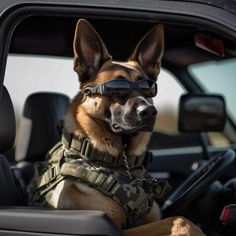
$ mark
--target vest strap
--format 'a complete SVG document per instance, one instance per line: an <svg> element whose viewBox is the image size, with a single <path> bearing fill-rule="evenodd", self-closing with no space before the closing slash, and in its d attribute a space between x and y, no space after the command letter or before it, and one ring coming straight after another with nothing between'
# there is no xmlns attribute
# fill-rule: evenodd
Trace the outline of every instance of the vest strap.
<svg viewBox="0 0 236 236"><path fill-rule="evenodd" d="M70 163L64 163L61 168L61 175L65 177L74 178L89 185L103 193L107 196L111 197L120 203L129 213L129 216L132 211L132 215L141 216L151 208L153 200L151 196L148 198L146 193L145 193L144 189L138 186L134 183L128 184L124 184L119 181L117 177L113 175L106 172L99 170L101 169L84 167L83 165L79 165Z"/></svg>
<svg viewBox="0 0 236 236"><path fill-rule="evenodd" d="M124 160L124 156L115 157L106 153L101 152L93 147L89 139L83 136L76 136L72 134L68 134L65 130L62 135L61 143L68 149L70 149L77 153L77 157L79 156L93 162L96 162L114 167L114 168L120 166L125 166ZM137 157L134 159L129 159L128 162L129 166L134 167L142 166L142 165L146 167L152 160L152 154L151 152L147 152L142 155Z"/></svg>

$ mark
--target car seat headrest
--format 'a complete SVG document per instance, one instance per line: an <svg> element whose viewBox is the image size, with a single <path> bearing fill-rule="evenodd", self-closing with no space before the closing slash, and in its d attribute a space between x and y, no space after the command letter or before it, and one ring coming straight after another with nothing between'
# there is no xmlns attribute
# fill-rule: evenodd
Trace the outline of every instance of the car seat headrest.
<svg viewBox="0 0 236 236"><path fill-rule="evenodd" d="M58 126L59 122L63 119L67 111L69 103L69 97L63 94L58 93L46 92L39 92L30 95L26 100L24 107L23 114L23 118L20 123L19 131L17 136L16 147L16 161L40 161L44 160L46 153L59 141L60 137L58 130Z"/></svg>

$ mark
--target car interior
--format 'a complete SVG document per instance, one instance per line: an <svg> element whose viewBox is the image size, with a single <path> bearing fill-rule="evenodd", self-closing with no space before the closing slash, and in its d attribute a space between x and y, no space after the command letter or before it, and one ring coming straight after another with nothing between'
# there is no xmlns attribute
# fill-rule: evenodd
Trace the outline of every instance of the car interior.
<svg viewBox="0 0 236 236"><path fill-rule="evenodd" d="M165 24L165 51L162 63L162 67L170 72L187 92L188 96L179 98L178 115L175 120L179 124L180 130L173 134L161 132L157 128L153 133L148 148L153 154L153 161L149 164L148 169L153 176L160 179L168 180L172 188L165 198L160 201L164 217L180 214L191 220L200 226L207 235L234 235L236 223L236 218L221 221L224 207L232 204L236 203L236 181L235 177L236 163L235 158L236 128L227 110L227 104L223 96L205 91L201 84L196 82L188 69L190 65L214 61L219 62L236 58L236 41L223 26L219 27L201 19L164 16L135 16L135 12L129 15L124 13L114 14L76 13L68 11L60 12L45 11L37 12L20 20L15 27L9 40L9 48L8 55L33 55L41 58L45 57L58 58L73 58L73 39L76 22L80 18L85 18L90 22L102 37L114 60L127 60L134 46L143 35L157 22ZM61 92L41 91L33 92L25 99L21 116L21 123L16 121L13 105L11 98L15 94L9 94L6 84L2 89L0 102L0 235L47 235L123 235L120 231L104 213L96 211L64 210L54 210L45 208L29 206L27 200L27 186L34 175L34 165L45 160L46 153L55 144L60 141L60 125L66 113L71 97ZM210 135L217 132L227 141L227 145L215 146ZM20 83L20 74L14 83L20 89L25 85ZM196 109L188 108L189 104L196 104ZM175 203L168 206L167 199ZM68 85L71 80L67 79Z"/></svg>

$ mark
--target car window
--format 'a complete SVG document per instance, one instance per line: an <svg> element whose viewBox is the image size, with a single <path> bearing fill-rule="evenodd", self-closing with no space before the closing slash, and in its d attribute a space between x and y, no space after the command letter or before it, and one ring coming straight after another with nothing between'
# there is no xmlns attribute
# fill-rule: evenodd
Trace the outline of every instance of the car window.
<svg viewBox="0 0 236 236"><path fill-rule="evenodd" d="M46 57L30 55L16 55L10 54L8 57L4 83L9 91L12 99L16 115L17 124L22 113L24 102L29 94L40 91L45 91L60 92L66 94L71 98L76 95L79 89L79 84L77 75L73 70L73 58ZM155 129L162 133L173 134L177 133L177 114L179 97L185 92L184 90L172 74L165 69L163 67L158 78L158 94L154 99L154 103L158 111L158 118L156 124Z"/></svg>
<svg viewBox="0 0 236 236"><path fill-rule="evenodd" d="M180 96L185 93L186 93L186 91L182 85L177 80L174 75L167 70L163 68L162 69L158 79L158 93L156 97L154 99L154 103L158 111L158 113L155 130L156 131L166 134L170 135L174 135L178 133L178 112L179 102Z"/></svg>
<svg viewBox="0 0 236 236"><path fill-rule="evenodd" d="M196 64L189 66L188 71L193 77L207 93L215 93L223 95L226 102L226 108L229 115L235 124L236 120L236 105L235 107L236 96L234 82L235 84L236 60L234 57L233 59L229 59L218 61L212 61L201 63ZM221 133L210 133L209 136L213 144L218 146L225 145L229 144L229 140Z"/></svg>
<svg viewBox="0 0 236 236"><path fill-rule="evenodd" d="M223 95L226 100L227 109L235 123L236 119L236 108L235 104L236 96L235 90L233 85L235 82L236 62L236 58L232 59L217 61L213 61L202 63L192 65L189 67L189 71L194 77L205 91L212 93L219 93Z"/></svg>
<svg viewBox="0 0 236 236"><path fill-rule="evenodd" d="M8 90L12 99L15 111L17 122L22 113L24 103L28 95L39 91L43 91L58 92L66 94L71 98L78 92L79 88L79 84L77 76L73 71L73 58L46 57L30 55L17 55L9 54L7 61L6 72L5 74L4 83Z"/></svg>
<svg viewBox="0 0 236 236"><path fill-rule="evenodd" d="M29 95L35 92L45 92L43 91L59 92L67 95L72 99L77 93L79 89L79 82L76 74L73 70L73 58L28 55L24 54L9 54L8 57L4 83L10 93L13 103L16 115L17 133L20 122L22 123L22 117L24 102ZM158 114L152 139L150 143L150 147L156 149L197 146L200 146L199 135L195 134L184 134L178 132L178 116L179 100L181 95L187 92L185 88L180 83L173 74L166 69L162 68L157 82L158 84L158 93L154 100L154 104L158 111Z"/></svg>

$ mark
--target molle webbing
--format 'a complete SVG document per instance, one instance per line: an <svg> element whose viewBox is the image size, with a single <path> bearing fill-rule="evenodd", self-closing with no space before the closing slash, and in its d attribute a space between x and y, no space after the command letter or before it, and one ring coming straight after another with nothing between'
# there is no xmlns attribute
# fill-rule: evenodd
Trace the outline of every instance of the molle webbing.
<svg viewBox="0 0 236 236"><path fill-rule="evenodd" d="M119 174L116 175L106 168L99 168L88 165L88 163L78 160L70 159L69 157L68 162L64 162L60 168L58 163L53 163L46 171L42 176L38 178L37 185L37 193L35 196L34 200L41 201L44 195L50 203L50 199L48 199L47 193L54 189L57 184L64 179L70 179L86 184L103 193L103 194L112 198L123 206L128 213L127 217L131 212L133 216L141 218L150 208L153 200L153 196L148 196L142 187L142 183L137 184L136 182L127 183L121 183L121 180L119 178Z"/></svg>
<svg viewBox="0 0 236 236"><path fill-rule="evenodd" d="M114 175L103 169L91 167L87 167L82 165L67 163L63 163L61 170L61 175L78 180L78 178L81 182L85 183L98 190L107 196L108 196L119 202L125 209L126 211L131 212L140 217L149 210L150 206L150 202L153 199L148 199L147 195L144 191L142 187L137 185L133 183L125 184L120 182L119 178Z"/></svg>
<svg viewBox="0 0 236 236"><path fill-rule="evenodd" d="M101 152L93 147L88 138L81 136L76 137L72 134L70 134L64 131L62 137L62 142L65 147L69 149L75 150L80 157L87 159L90 161L96 162L109 165L111 167L119 167L124 166L124 161L122 156L116 157L113 156L106 153ZM152 161L152 156L150 152L146 152L140 156L132 159L131 157L129 160L129 166L142 166L142 165L146 167L149 162Z"/></svg>
<svg viewBox="0 0 236 236"><path fill-rule="evenodd" d="M117 201L125 210L127 218L126 227L134 227L142 224L144 214L148 212L152 205L155 198L161 198L169 188L169 186L166 181L156 180L147 174L141 163L136 162L137 166L135 166L131 169L132 179L127 178L124 169L121 164L118 168L111 169L107 167L110 162L107 155L104 155L99 152L99 157L89 158L93 157L96 151L90 150L88 141L83 141L87 138L82 137L78 141L74 137L68 142L69 137L56 145L49 152L47 156L47 162L43 163L32 183L31 190L35 194L30 198L34 205L38 205L42 203L47 205L51 205L51 199L52 193L58 183L65 179L70 179L90 186ZM99 165L98 162L106 163L104 165ZM119 162L111 162L116 166ZM145 157L141 159L144 163ZM93 153L93 155L88 155L89 153Z"/></svg>

